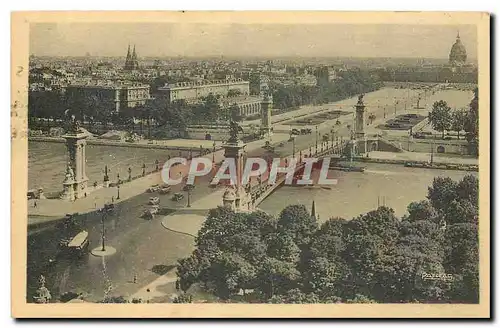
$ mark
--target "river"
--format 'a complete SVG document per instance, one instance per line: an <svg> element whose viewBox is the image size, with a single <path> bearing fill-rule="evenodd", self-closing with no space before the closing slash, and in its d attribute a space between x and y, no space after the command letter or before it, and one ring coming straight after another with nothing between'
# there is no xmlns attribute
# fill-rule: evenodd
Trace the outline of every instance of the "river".
<svg viewBox="0 0 500 328"><path fill-rule="evenodd" d="M168 158L169 151L161 149L154 149L92 145L87 144L86 148L87 172L86 172L89 179L89 185L95 182L101 183L103 179L105 164L110 170L110 179L113 181L117 179L117 172L122 180L128 178L128 168L132 168L132 176L136 176L142 173L142 166L145 162L147 172L152 171L155 167L155 159L162 163ZM66 147L64 143L42 142L28 142L28 184L30 189L33 188L43 187L46 192L62 191L62 183L64 177L67 159Z"/></svg>
<svg viewBox="0 0 500 328"><path fill-rule="evenodd" d="M425 199L428 189L436 176L449 177L455 180L459 180L467 174L473 174L477 176L477 172L471 172L447 170L408 168L400 165L364 163L359 165L366 166L366 171L362 173L356 172L335 172L335 177L338 181L336 185L331 186L330 190L317 187L301 187L285 186L277 190L268 198L260 204L259 208L273 215L278 215L283 208L292 204L303 204L310 210L313 200L316 205L316 211L322 222L332 217L341 217L347 219L351 219L359 215L375 209L380 201L381 206L385 200L386 206L393 208L397 216L405 215L408 204L413 201L419 201Z"/></svg>

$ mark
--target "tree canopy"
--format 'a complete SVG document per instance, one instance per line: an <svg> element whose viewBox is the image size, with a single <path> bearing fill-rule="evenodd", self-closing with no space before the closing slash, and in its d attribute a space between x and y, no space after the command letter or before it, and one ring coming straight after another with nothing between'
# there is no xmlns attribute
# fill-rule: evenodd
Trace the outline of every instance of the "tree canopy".
<svg viewBox="0 0 500 328"><path fill-rule="evenodd" d="M413 302L426 303L477 303L479 299L478 252L478 181L475 176L467 175L459 182L437 176L429 188L427 199L409 204L407 214L399 219L391 208L383 206L352 219L332 218L320 224L303 205L289 205L276 218L260 211L252 213L237 213L222 207L211 210L196 239L196 249L189 258L179 260L178 271L182 289L186 290L192 283L200 283L220 299L228 301L239 301L237 296L251 292L253 301L268 303L389 303ZM431 274L444 276L451 275L452 279L425 279Z"/></svg>

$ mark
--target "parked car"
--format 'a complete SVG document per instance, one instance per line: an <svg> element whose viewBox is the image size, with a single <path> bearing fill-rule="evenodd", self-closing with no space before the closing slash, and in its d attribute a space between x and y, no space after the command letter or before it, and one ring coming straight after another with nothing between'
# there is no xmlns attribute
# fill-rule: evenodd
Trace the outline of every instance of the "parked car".
<svg viewBox="0 0 500 328"><path fill-rule="evenodd" d="M195 185L187 184L183 187L183 189L181 190L186 191L187 191L195 189Z"/></svg>
<svg viewBox="0 0 500 328"><path fill-rule="evenodd" d="M160 194L166 194L170 192L171 192L171 187L167 185L164 186L163 185L159 191Z"/></svg>
<svg viewBox="0 0 500 328"><path fill-rule="evenodd" d="M149 197L149 202L147 202L151 205L155 205L159 204L160 200L159 201L159 197L151 197L150 199Z"/></svg>
<svg viewBox="0 0 500 328"><path fill-rule="evenodd" d="M185 196L181 193L176 193L172 196L172 200L177 201L179 201L183 199L184 197Z"/></svg>
<svg viewBox="0 0 500 328"><path fill-rule="evenodd" d="M159 212L159 206L157 205L155 205L150 208L145 210L143 214L143 217L147 219L153 219L155 215Z"/></svg>
<svg viewBox="0 0 500 328"><path fill-rule="evenodd" d="M159 191L160 187L158 184L157 184L150 186L147 190L147 192L151 193Z"/></svg>
<svg viewBox="0 0 500 328"><path fill-rule="evenodd" d="M298 135L302 133L297 129L292 129L291 134L294 135Z"/></svg>

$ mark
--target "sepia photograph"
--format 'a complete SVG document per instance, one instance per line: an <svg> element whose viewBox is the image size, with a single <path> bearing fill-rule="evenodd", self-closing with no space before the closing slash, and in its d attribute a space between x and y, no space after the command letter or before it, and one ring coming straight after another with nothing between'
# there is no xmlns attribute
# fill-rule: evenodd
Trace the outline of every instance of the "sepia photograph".
<svg viewBox="0 0 500 328"><path fill-rule="evenodd" d="M18 12L12 14L12 284L13 316L20 317L387 317L489 317L490 225L489 199L490 159L489 15L485 13L255 12Z"/></svg>

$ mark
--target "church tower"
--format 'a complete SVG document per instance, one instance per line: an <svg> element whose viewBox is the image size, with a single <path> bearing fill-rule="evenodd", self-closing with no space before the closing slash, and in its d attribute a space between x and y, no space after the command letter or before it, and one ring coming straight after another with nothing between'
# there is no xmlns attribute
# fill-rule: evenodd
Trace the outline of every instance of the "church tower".
<svg viewBox="0 0 500 328"><path fill-rule="evenodd" d="M138 61L136 52L136 48L134 44L134 46L133 51L131 59L131 63L132 69L138 69Z"/></svg>
<svg viewBox="0 0 500 328"><path fill-rule="evenodd" d="M134 46L133 50L131 53L130 44L128 47L127 55L124 67L124 70L130 71L135 70L139 68L138 62L135 45Z"/></svg>

